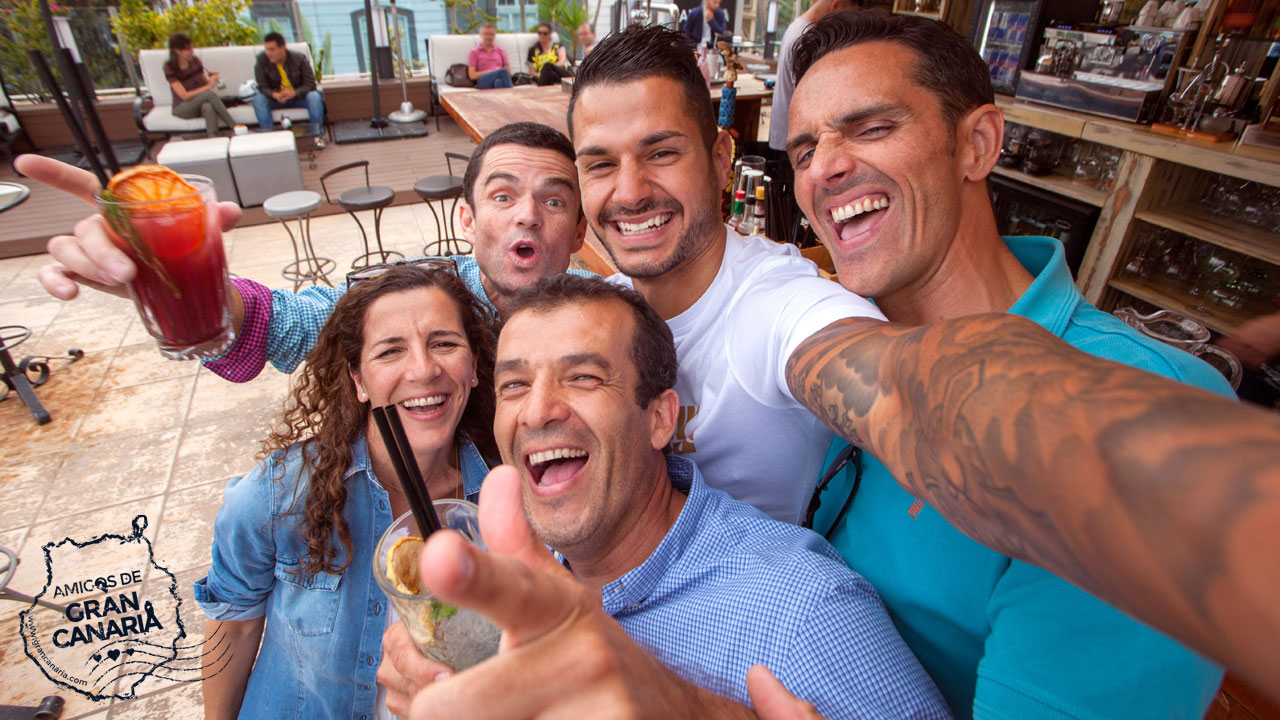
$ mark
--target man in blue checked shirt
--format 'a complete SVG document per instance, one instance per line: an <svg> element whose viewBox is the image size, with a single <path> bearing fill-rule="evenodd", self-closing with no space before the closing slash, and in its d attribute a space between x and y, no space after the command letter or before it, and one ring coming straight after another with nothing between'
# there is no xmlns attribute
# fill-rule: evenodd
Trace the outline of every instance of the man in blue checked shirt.
<svg viewBox="0 0 1280 720"><path fill-rule="evenodd" d="M771 519L758 510L707 486L693 460L664 452L677 425L676 353L671 330L636 292L599 280L560 275L529 286L513 299L497 351L495 433L504 461L519 470L525 510L537 538L558 552L573 575L634 640L682 678L721 697L707 700L742 712L747 701L746 673L755 663L767 666L792 693L813 703L828 718L950 718L939 691L896 632L873 587L846 567L828 543L808 530ZM386 655L378 679L389 688L388 707L403 715L409 695L387 667L403 657ZM415 670L411 673L427 682L436 675ZM495 691L493 702L501 705L503 693Z"/></svg>

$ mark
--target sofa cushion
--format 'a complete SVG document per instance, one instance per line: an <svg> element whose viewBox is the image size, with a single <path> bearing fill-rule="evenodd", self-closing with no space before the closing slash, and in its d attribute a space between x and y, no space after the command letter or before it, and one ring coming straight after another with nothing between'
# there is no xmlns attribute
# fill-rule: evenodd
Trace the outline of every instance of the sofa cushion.
<svg viewBox="0 0 1280 720"><path fill-rule="evenodd" d="M201 132L206 128L203 118L183 119L173 115L172 106L156 106L143 117L144 126L149 132L172 133ZM246 104L228 108L228 112L236 123L248 126L256 126L257 122L251 105ZM307 108L291 108L272 111L273 120L277 123L286 116L295 122L306 122L309 118Z"/></svg>

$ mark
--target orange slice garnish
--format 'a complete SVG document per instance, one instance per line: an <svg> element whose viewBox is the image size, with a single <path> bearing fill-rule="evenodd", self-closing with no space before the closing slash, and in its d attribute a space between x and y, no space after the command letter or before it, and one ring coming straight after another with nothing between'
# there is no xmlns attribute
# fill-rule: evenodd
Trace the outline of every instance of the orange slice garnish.
<svg viewBox="0 0 1280 720"><path fill-rule="evenodd" d="M386 561L386 574L388 579L397 590L403 593L412 595L418 594L420 587L418 573L418 558L424 546L424 539L417 537L410 536L400 538L388 549Z"/></svg>
<svg viewBox="0 0 1280 720"><path fill-rule="evenodd" d="M114 176L108 184L107 189L117 196L121 201L131 202L161 200L182 197L195 193L196 189L172 170L164 166L156 165L141 165L124 170Z"/></svg>

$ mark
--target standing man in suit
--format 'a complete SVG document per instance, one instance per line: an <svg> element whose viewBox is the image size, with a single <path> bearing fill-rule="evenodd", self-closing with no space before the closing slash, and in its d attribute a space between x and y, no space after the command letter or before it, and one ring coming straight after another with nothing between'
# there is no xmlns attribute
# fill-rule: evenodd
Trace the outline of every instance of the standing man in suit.
<svg viewBox="0 0 1280 720"><path fill-rule="evenodd" d="M702 4L690 10L687 16L684 32L695 46L707 45L717 36L727 29L727 12L720 8L721 0L704 0Z"/></svg>
<svg viewBox="0 0 1280 720"><path fill-rule="evenodd" d="M268 130L273 128L272 110L304 107L308 110L309 122L315 124L323 123L324 113L323 98L319 91L311 65L303 54L289 51L281 34L273 31L264 37L264 51L257 56L254 72L259 91L252 97L255 114L260 129ZM323 140L317 136L316 147L323 147Z"/></svg>

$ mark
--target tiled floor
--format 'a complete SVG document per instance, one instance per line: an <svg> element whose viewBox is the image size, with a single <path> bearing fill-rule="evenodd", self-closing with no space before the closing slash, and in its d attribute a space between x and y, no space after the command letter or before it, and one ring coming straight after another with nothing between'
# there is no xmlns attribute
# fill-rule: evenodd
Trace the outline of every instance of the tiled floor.
<svg viewBox="0 0 1280 720"><path fill-rule="evenodd" d="M228 384L193 362L172 362L159 355L129 302L91 291L65 304L44 294L35 275L48 256L0 259L0 324L26 324L33 337L14 351L15 356L65 353L72 346L85 350L85 357L72 364L54 361L51 379L36 391L54 420L39 427L14 393L0 404L3 464L0 468L0 543L23 559L8 587L34 595L46 584L42 546L68 538L83 542L107 533L127 535L136 516L145 514L155 561L177 577L187 647L196 647L202 638L203 617L192 598L191 583L207 571L213 523L226 479L251 469L261 439L287 392L289 378L268 367L256 381L242 385ZM25 604L0 601L0 704L36 705L44 695L61 694L68 702L63 718L201 718L199 671L175 667L170 680L149 678L136 689L137 699L96 702L52 683L25 653L18 617ZM293 257L286 232L277 224L235 229L225 238L231 272L277 287L291 287L278 273ZM387 209L382 222L386 246L416 257L436 232L428 209L418 204ZM354 222L345 214L315 219L311 227L318 254L334 258L344 272L361 243ZM127 546L80 557L72 553L58 571L71 578L95 577L132 561ZM162 604L165 592L155 590L163 574L149 570L140 595ZM52 610L38 609L47 622L58 616Z"/></svg>

